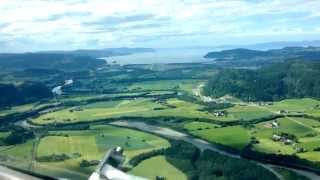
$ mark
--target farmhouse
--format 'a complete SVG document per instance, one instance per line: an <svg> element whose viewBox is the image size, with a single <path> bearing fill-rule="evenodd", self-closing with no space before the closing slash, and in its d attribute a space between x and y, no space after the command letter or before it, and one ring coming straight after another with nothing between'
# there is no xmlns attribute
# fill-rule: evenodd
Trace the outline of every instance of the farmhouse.
<svg viewBox="0 0 320 180"><path fill-rule="evenodd" d="M272 140L276 141L280 141L281 140L281 136L275 134L272 136Z"/></svg>
<svg viewBox="0 0 320 180"><path fill-rule="evenodd" d="M290 139L285 139L284 142L285 145L289 145L293 143L294 142Z"/></svg>
<svg viewBox="0 0 320 180"><path fill-rule="evenodd" d="M276 135L277 134L273 134L272 139L274 141L278 142L282 142L286 145L290 145L293 144L294 141L288 138L288 137Z"/></svg>
<svg viewBox="0 0 320 180"><path fill-rule="evenodd" d="M288 114L290 112L287 110L281 110L277 113L282 114Z"/></svg>
<svg viewBox="0 0 320 180"><path fill-rule="evenodd" d="M214 112L214 115L217 117L225 116L226 115L224 111L216 111L218 112Z"/></svg>
<svg viewBox="0 0 320 180"><path fill-rule="evenodd" d="M75 107L75 108L69 110L69 112L79 111L83 111L83 108L79 107Z"/></svg>
<svg viewBox="0 0 320 180"><path fill-rule="evenodd" d="M272 129L273 128L277 128L279 125L277 121L273 121L271 124Z"/></svg>
<svg viewBox="0 0 320 180"><path fill-rule="evenodd" d="M274 104L271 102L259 102L258 105L261 106L269 106Z"/></svg>

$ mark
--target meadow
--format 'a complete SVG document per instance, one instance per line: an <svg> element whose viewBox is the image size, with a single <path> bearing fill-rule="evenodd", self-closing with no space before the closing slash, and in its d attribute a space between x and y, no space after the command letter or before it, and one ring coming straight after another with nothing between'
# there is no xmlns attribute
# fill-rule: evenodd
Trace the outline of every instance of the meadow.
<svg viewBox="0 0 320 180"><path fill-rule="evenodd" d="M210 129L205 129L195 130L194 127L186 126L187 131L192 135L196 136L209 142L216 143L231 147L240 150L244 148L250 141L250 135L248 131L244 128L240 126L233 126L225 127Z"/></svg>
<svg viewBox="0 0 320 180"><path fill-rule="evenodd" d="M32 122L38 124L67 123L83 122L84 121L90 122L98 120L110 118L131 117L177 117L190 119L191 118L195 119L199 118L218 121L229 121L244 120L244 121L266 117L267 117L273 114L269 111L255 106L243 106L237 105L233 107L226 109L228 115L216 117L213 113L202 110L205 106L175 98L171 98L161 101L151 98L135 98L133 99L121 100L107 101L89 104L84 106L72 107L44 114L36 118L32 119Z"/></svg>
<svg viewBox="0 0 320 180"><path fill-rule="evenodd" d="M4 116L15 113L19 113L31 110L34 108L35 104L33 103L29 104L27 104L16 106L15 106L5 109L0 110L0 117L3 116Z"/></svg>
<svg viewBox="0 0 320 180"><path fill-rule="evenodd" d="M170 143L165 139L146 133L124 128L120 128L106 125L92 125L89 130L74 131L63 130L65 131L49 131L47 135L41 138L35 148L37 149L33 149L35 140L30 140L25 143L13 146L0 146L0 155L9 159L11 163L16 164L21 162L21 168L41 173L45 172L48 175L56 177L60 177L76 179L87 179L90 174L94 171L95 166L83 167L79 166L82 160L100 160L108 150L114 147L120 146L124 148L124 152L126 159L125 166L129 166L128 161L133 157L143 153L158 149L170 147ZM62 161L38 161L43 157L47 157L55 155L61 155L64 154L70 158ZM33 153L37 154L36 155L33 160Z"/></svg>
<svg viewBox="0 0 320 180"><path fill-rule="evenodd" d="M272 112L277 113L282 110L283 111L287 111L290 115L290 113L293 114L302 113L314 116L316 116L320 117L320 109L316 107L320 106L320 101L315 99L309 98L303 98L299 99L287 99L280 101L273 102L272 105L264 106L262 107Z"/></svg>
<svg viewBox="0 0 320 180"><path fill-rule="evenodd" d="M279 124L279 127L275 128L268 127L267 124L271 122L265 122L257 124L251 131L252 136L256 137L259 143L254 145L254 149L261 152L276 154L286 154L291 155L295 154L300 157L311 161L315 161L320 162L320 155L319 151L315 151L315 149L320 147L320 138L319 129L313 127L319 127L320 122L311 119L301 118L285 118L276 119ZM278 134L280 133L287 133L296 136L299 141L291 145L287 145L282 142L272 141L272 134ZM303 150L301 153L301 148Z"/></svg>
<svg viewBox="0 0 320 180"><path fill-rule="evenodd" d="M177 90L191 94L192 94L192 90L201 82L203 81L199 80L160 80L158 81L148 81L133 83L132 84L128 86L128 90L131 91L154 91L154 90L158 91Z"/></svg>
<svg viewBox="0 0 320 180"><path fill-rule="evenodd" d="M160 176L164 177L169 180L186 180L187 178L185 174L180 170L175 167L167 161L165 156L155 156L153 157L148 159L141 162L140 164L133 168L130 172L134 175L144 177L150 179L154 179L157 177L155 176Z"/></svg>
<svg viewBox="0 0 320 180"><path fill-rule="evenodd" d="M258 102L242 102L238 99L227 96L235 106L223 109L209 109L210 105L200 101L199 96L195 96L194 90L217 72L215 68L207 69L202 64L200 69L192 69L193 64L187 67L177 65L162 65L156 68L150 65L121 67L112 68L95 72L89 72L88 76L80 74L74 85L65 90L65 94L44 104L38 102L22 105L0 110L0 117L13 113L27 111L57 102L61 102L60 109L53 108L29 119L37 125L68 124L83 122L93 123L99 120L106 120L115 118L128 120L132 117L136 119L177 119L181 121L167 121L163 124L186 132L212 143L220 144L241 151L254 139L258 142L252 145L253 150L270 154L277 154L294 155L310 161L320 162L320 151L314 150L320 147L320 124L319 120L305 118L285 117L289 115L305 114L316 117L320 117L320 101L312 98L287 99L265 105ZM135 156L154 150L171 146L167 140L153 135L135 130L115 127L107 125L91 125L89 130L50 130L47 135L38 139L29 140L25 143L12 146L0 146L0 159L4 157L10 160L5 163L53 176L75 179L86 179L96 166L80 167L80 161L85 160L100 160L108 149L119 145L125 149L126 160L125 165L129 166L128 161ZM157 175L166 177L168 179L187 179L186 174L172 164L183 165L185 159L171 159L166 156L158 155L143 161L131 170L133 174L154 179ZM276 142L271 139L273 134L286 133L296 136L298 140L294 145L286 145L281 142ZM276 128L269 127L272 122L267 120L254 124L252 120L260 120L280 113L281 110L284 117L276 120L280 126ZM69 159L54 162L38 161L39 158L63 154L67 155ZM4 144L1 140L7 136L9 132L0 132L0 144ZM295 176L283 170L279 172L286 176ZM226 114L218 117L213 113L222 111Z"/></svg>

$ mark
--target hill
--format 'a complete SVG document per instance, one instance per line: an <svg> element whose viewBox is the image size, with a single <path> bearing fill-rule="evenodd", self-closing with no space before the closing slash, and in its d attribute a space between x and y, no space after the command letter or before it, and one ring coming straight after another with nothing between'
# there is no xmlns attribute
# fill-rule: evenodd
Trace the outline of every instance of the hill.
<svg viewBox="0 0 320 180"><path fill-rule="evenodd" d="M104 49L83 49L68 51L53 51L41 52L43 53L60 54L64 54L78 56L88 56L94 58L107 57L116 56L127 55L136 53L151 52L155 51L154 49L150 48L106 48Z"/></svg>
<svg viewBox="0 0 320 180"><path fill-rule="evenodd" d="M0 54L0 69L21 69L40 68L53 69L66 70L70 70L75 71L81 69L88 69L97 67L102 65L106 63L105 61L87 56L78 56L66 54L61 54L39 53L25 53L21 54Z"/></svg>
<svg viewBox="0 0 320 180"><path fill-rule="evenodd" d="M209 96L220 97L228 94L242 99L248 101L265 101L278 100L286 98L294 98L311 97L320 98L320 63L313 61L285 61L287 62L270 65L257 70L239 69L226 69L222 70L210 80L204 88L204 94Z"/></svg>
<svg viewBox="0 0 320 180"><path fill-rule="evenodd" d="M2 107L20 104L37 101L45 98L49 98L53 96L49 88L44 85L45 84L34 82L26 82L24 83L19 85L7 84L0 84L0 107Z"/></svg>
<svg viewBox="0 0 320 180"><path fill-rule="evenodd" d="M153 49L145 48L110 48L108 49L87 50L61 51L48 51L44 52L24 53L6 53L0 54L0 69L6 69L4 70L13 69L52 69L68 71L74 71L92 69L99 67L107 63L102 59L98 59L101 57L105 57L125 55L130 54L137 53L154 51Z"/></svg>
<svg viewBox="0 0 320 180"><path fill-rule="evenodd" d="M227 61L225 60L240 61L267 60L276 60L281 61L285 59L293 59L316 60L320 60L320 48L318 47L284 47L286 48L279 49L275 49L264 51L258 50L254 50L241 48L228 50L224 50L215 52L210 52L208 53L204 56L205 58L214 59L218 61Z"/></svg>

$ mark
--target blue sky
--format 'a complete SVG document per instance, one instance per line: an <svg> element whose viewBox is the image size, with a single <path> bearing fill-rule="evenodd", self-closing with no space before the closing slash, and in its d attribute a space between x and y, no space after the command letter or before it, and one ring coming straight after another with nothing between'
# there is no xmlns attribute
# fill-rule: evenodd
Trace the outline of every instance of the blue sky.
<svg viewBox="0 0 320 180"><path fill-rule="evenodd" d="M314 0L26 0L1 0L0 7L0 52L13 52L47 50L90 48L127 47L174 47L197 46L214 46L226 44L248 44L272 41L294 41L319 39L320 35L320 0Z"/></svg>

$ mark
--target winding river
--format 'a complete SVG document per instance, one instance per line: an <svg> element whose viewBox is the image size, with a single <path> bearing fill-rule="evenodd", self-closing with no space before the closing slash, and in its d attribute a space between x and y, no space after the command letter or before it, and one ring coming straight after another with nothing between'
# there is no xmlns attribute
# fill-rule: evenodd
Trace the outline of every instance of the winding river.
<svg viewBox="0 0 320 180"><path fill-rule="evenodd" d="M192 144L198 148L202 151L206 150L210 150L232 158L243 159L242 157L236 154L231 153L218 148L213 144L201 139L193 137L184 133L165 127L161 127L153 125L148 124L142 121L118 120L119 121L114 121L107 124L121 127L130 128L136 129L141 131L151 133L170 139L177 140L181 140ZM311 180L319 180L320 176L315 173L306 170L302 170L284 166L270 164L253 160L249 160L267 169L271 172L281 180L284 178L277 172L272 167L279 167L287 169L293 171L310 179ZM30 124L27 120L22 120L15 123L15 125L21 126L32 129L35 128L42 128L42 126L38 126ZM98 124L103 123L101 122L97 122ZM87 123L90 124L92 123Z"/></svg>
<svg viewBox="0 0 320 180"><path fill-rule="evenodd" d="M223 155L233 158L243 159L241 156L224 151L216 147L208 142L201 139L195 138L183 133L168 128L155 126L154 125L150 125L143 122L120 120L122 121L117 121L109 123L109 124L122 127L131 128L137 129L142 131L151 133L155 134L171 139L178 140L182 140L186 142L190 143L199 148L201 151L208 150L214 151ZM269 164L255 161L251 161L254 162L258 165L262 166L270 171L281 180L284 178L272 168L275 167L279 167L287 169L309 178L311 180L319 180L320 176L314 173L308 171L302 170L276 165Z"/></svg>

